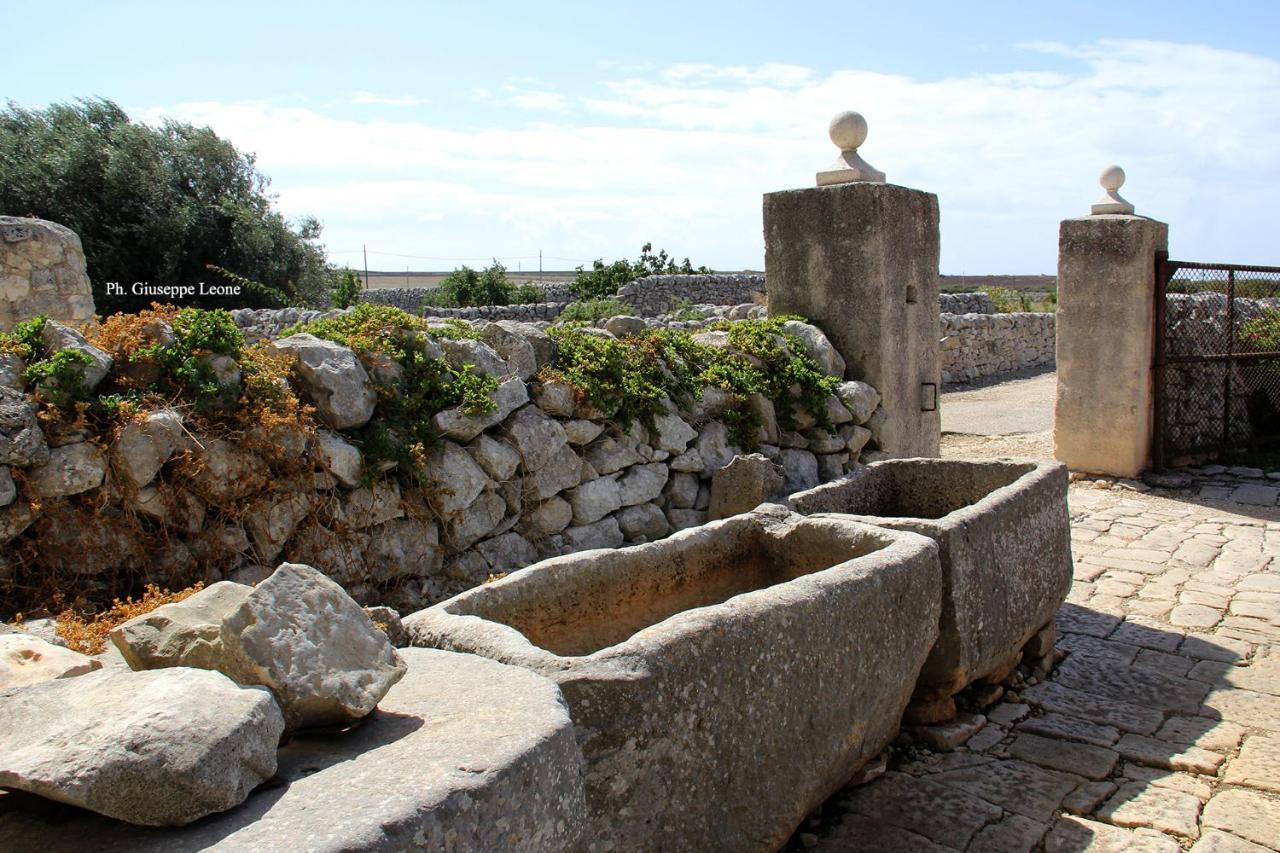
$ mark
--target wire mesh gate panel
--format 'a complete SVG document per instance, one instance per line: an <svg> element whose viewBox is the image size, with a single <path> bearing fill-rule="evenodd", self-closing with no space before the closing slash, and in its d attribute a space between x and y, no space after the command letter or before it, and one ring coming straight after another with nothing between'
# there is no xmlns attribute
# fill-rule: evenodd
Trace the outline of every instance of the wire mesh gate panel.
<svg viewBox="0 0 1280 853"><path fill-rule="evenodd" d="M1156 468L1229 452L1280 444L1280 268L1176 261L1161 257L1157 259L1155 359L1154 367L1155 399L1153 457Z"/></svg>

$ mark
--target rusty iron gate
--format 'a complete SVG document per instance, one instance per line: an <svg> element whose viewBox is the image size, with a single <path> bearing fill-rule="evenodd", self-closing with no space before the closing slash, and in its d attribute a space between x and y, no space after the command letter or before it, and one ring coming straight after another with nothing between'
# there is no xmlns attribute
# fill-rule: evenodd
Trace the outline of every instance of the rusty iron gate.
<svg viewBox="0 0 1280 853"><path fill-rule="evenodd" d="M1280 444L1280 267L1185 262L1156 257L1153 462L1156 468Z"/></svg>

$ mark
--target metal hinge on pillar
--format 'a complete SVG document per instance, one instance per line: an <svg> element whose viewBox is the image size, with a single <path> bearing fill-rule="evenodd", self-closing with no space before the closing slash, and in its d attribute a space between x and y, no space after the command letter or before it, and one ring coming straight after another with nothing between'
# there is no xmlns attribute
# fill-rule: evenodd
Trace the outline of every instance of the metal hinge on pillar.
<svg viewBox="0 0 1280 853"><path fill-rule="evenodd" d="M928 412L936 411L938 407L938 392L936 383L921 383L921 412Z"/></svg>

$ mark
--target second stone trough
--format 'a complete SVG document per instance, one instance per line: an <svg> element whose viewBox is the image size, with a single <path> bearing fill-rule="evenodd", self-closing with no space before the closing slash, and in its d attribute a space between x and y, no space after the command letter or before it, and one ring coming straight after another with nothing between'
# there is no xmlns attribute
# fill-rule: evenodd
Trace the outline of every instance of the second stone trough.
<svg viewBox="0 0 1280 853"><path fill-rule="evenodd" d="M589 836L592 850L777 850L802 820L893 739L921 667L937 635L941 587L936 544L916 533L868 526L843 517L806 518L766 504L751 512L678 533L665 540L618 551L598 550L553 558L413 615L404 621L415 644L478 654L536 671L560 685L583 752Z"/></svg>
<svg viewBox="0 0 1280 853"><path fill-rule="evenodd" d="M902 459L877 462L852 472L846 478L791 496L789 505L801 514L841 513L860 522L926 535L938 543L942 570L942 604L939 637L923 668L908 715L908 722L939 723L955 714L953 695L978 679L1000 680L1018 663L1023 646L1052 621L1070 588L1072 573L1066 467L1057 462Z"/></svg>

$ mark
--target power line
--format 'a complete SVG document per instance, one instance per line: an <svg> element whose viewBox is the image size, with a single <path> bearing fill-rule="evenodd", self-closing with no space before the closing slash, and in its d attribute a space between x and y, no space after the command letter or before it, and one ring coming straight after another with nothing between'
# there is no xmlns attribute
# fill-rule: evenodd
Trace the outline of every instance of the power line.
<svg viewBox="0 0 1280 853"><path fill-rule="evenodd" d="M455 256L425 256L421 255L367 250L367 254L414 259L444 261L483 261L487 260L514 261L532 260L541 257L536 254L519 256L513 255ZM582 259L552 256L542 256L549 259L575 263L590 263ZM326 250L329 255L346 254L361 254L366 250Z"/></svg>

